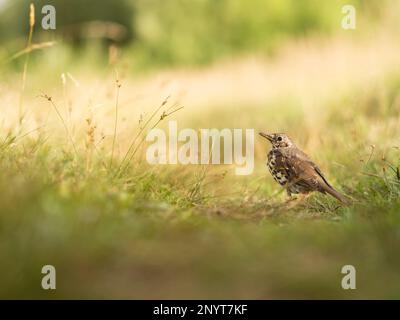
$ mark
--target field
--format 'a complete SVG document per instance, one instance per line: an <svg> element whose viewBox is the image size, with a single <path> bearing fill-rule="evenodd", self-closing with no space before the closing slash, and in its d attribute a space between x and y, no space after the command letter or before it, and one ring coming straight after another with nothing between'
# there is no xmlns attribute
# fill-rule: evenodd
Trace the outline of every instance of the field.
<svg viewBox="0 0 400 320"><path fill-rule="evenodd" d="M81 298L188 299L193 298L222 299L332 298L336 299L375 298L400 299L400 115L400 46L396 15L392 12L376 26L352 32L342 31L323 36L315 34L288 40L276 47L270 56L256 50L222 57L203 65L177 65L132 71L130 55L121 50L114 62L112 51L106 59L87 51L79 57L61 42L33 51L0 66L0 298ZM146 160L146 134L151 127L167 128L168 120L176 120L179 128L251 128L273 132L285 132L318 163L332 184L352 199L351 205L345 207L329 196L314 194L305 200L288 201L286 194L266 171L265 160L270 146L261 137L255 136L255 169L251 175L237 176L232 165L149 165ZM41 268L49 263L57 269L57 291L41 289ZM357 271L357 290L342 290L343 265L353 265Z"/></svg>

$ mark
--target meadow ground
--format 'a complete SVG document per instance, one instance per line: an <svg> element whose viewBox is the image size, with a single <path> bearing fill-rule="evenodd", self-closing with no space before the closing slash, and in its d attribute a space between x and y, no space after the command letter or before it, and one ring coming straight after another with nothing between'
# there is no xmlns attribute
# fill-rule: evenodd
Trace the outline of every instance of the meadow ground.
<svg viewBox="0 0 400 320"><path fill-rule="evenodd" d="M25 91L21 90L21 72L3 71L0 82L1 133L0 156L0 297L15 298L357 298L400 298L400 174L399 170L400 78L399 38L395 33L375 31L371 35L355 39L343 36L327 39L312 38L290 43L272 58L266 59L256 55L226 59L209 67L166 71L135 76L125 73L123 63L116 67L118 75L109 67L99 70L88 70L79 62L70 71L62 64L64 49L56 46L45 50L46 63L29 68ZM233 166L151 166L144 161L145 143L140 142L153 124L164 129L169 119L177 119L179 128L249 128L287 132L320 166L334 185L353 199L352 206L344 207L329 197L316 194L304 201L293 205L266 171L265 158L269 146L256 136L254 173L248 176L235 176ZM41 290L41 267L48 263L57 268L57 291ZM357 290L341 289L341 267L350 264L357 269ZM161 113L185 107L160 121ZM152 118L153 113L169 95L167 102ZM116 127L115 120L116 105L118 110Z"/></svg>

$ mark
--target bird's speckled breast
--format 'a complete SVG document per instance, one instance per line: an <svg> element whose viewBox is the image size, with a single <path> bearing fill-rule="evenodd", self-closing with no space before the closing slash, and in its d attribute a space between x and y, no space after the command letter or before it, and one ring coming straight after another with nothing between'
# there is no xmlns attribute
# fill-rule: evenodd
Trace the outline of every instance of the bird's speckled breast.
<svg viewBox="0 0 400 320"><path fill-rule="evenodd" d="M271 150L268 154L267 161L267 165L270 172L274 179L282 186L284 186L288 181L288 176L286 171L284 167L282 166L280 156L276 150Z"/></svg>

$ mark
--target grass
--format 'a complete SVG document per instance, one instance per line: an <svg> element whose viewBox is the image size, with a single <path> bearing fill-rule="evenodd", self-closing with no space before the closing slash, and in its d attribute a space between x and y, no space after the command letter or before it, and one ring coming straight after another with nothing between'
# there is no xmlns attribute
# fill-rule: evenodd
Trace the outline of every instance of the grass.
<svg viewBox="0 0 400 320"><path fill-rule="evenodd" d="M374 171L379 177L362 176L353 178L357 181L351 192L357 203L348 208L338 207L336 201L320 196L313 197L309 202L290 208L282 201L268 199L268 192L261 193L258 199L239 196L222 200L203 197L188 197L187 179L181 179L179 171L164 173L160 170L132 170L117 180L99 163L94 163L91 172L87 172L84 161L76 161L74 153L58 152L43 142L32 141L24 143L24 148L2 145L0 187L2 198L0 209L1 214L2 272L2 297L43 298L227 298L398 298L399 236L399 180L388 174L389 185L379 172ZM40 269L43 264L54 264L57 269L57 291L51 294L40 289ZM340 289L340 268L346 264L355 264L358 273L357 290L353 292Z"/></svg>
<svg viewBox="0 0 400 320"><path fill-rule="evenodd" d="M321 43L320 39L309 39L281 52L279 59L269 60L240 58L231 63L222 63L199 70L181 70L135 78L124 74L121 63L116 84L113 71L70 69L64 64L54 66L54 56L60 53L56 47L44 52L49 62L47 66L38 60L30 64L24 95L25 117L20 127L16 102L21 93L16 81L21 75L5 70L0 81L0 105L2 112L0 129L0 298L387 298L400 298L399 256L400 244L400 142L398 138L400 98L400 74L394 71L399 65L397 45L389 33L382 37L378 35L366 41L341 36ZM321 167L333 185L354 199L351 206L343 207L334 199L317 193L304 202L286 202L285 194L267 173L264 162L268 147L262 139L255 140L255 172L248 176L235 176L233 166L150 166L144 159L146 131L154 126L165 128L168 119L177 119L179 128L250 128L287 132ZM57 272L57 291L41 290L41 267L47 264L55 265ZM341 289L341 268L349 263L357 269L357 290ZM377 55L375 47L386 48ZM344 52L347 64L341 63ZM37 96L41 91L46 100Z"/></svg>
<svg viewBox="0 0 400 320"><path fill-rule="evenodd" d="M113 139L112 135L92 154L88 155L88 145L98 143L99 136L92 132L88 139L80 141L78 131L74 136L77 146L76 154L66 135L52 135L52 131L38 130L35 137L10 134L3 137L0 156L0 204L2 297L43 298L360 298L399 298L398 269L400 206L399 151L396 147L395 133L399 119L393 108L397 108L398 81L389 78L383 98L379 90L373 91L357 109L357 121L352 121L346 111L338 112L337 107L344 100L355 101L353 96L330 102L324 121L328 134L318 141L313 155L323 167L334 184L354 199L352 207L341 207L334 199L321 195L315 195L305 202L294 206L285 202L285 197L267 174L263 164L263 154L268 146L257 141L256 172L249 177L237 177L229 167L152 167L141 161L141 150L122 174L116 175L124 153L119 153L119 160L112 161L106 147ZM40 288L41 266L52 263L57 269L57 292L46 292ZM351 264L357 267L357 291L341 290L341 266ZM314 134L300 124L293 132L306 132L305 141L312 142ZM288 104L288 112L281 121L291 118L291 108ZM254 112L265 113L269 108L254 108ZM370 132L374 133L369 141L365 140ZM56 127L64 128L60 120Z"/></svg>

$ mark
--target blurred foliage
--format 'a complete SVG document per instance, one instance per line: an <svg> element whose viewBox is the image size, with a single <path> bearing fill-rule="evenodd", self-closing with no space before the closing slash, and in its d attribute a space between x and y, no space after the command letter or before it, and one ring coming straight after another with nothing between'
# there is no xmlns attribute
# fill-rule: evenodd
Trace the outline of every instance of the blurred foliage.
<svg viewBox="0 0 400 320"><path fill-rule="evenodd" d="M313 32L327 34L339 31L342 17L342 6L346 4L352 4L358 9L357 18L365 14L372 24L373 16L378 17L388 1L335 0L331 1L305 0L253 0L249 1L241 0L234 1L226 0L194 0L190 1L174 0L167 1L159 0L135 0L138 15L135 27L139 37L137 45L147 55L151 57L152 63L157 62L172 64L177 62L190 63L207 63L218 57L237 52L256 49L269 51L288 38L306 35Z"/></svg>
<svg viewBox="0 0 400 320"><path fill-rule="evenodd" d="M41 20L44 15L41 11L44 5L51 5L55 7L56 13L57 28L55 33L72 42L78 44L91 37L100 38L104 38L120 42L131 40L133 36L134 8L127 0L100 1L96 0L70 0L66 1L62 0L13 0L13 2L7 2L5 8L0 17L0 37L4 39L22 38L25 37L29 29L29 22L27 18L29 15L29 4L34 3L36 11L36 31L43 37L54 36L53 31L41 31ZM114 30L108 31L106 23L112 23ZM97 25L92 22L103 22L103 25L97 24Z"/></svg>
<svg viewBox="0 0 400 320"><path fill-rule="evenodd" d="M357 20L364 16L370 24L391 1L338 0L328 1L306 0L253 0L249 1L239 0L192 0L188 1L178 0L83 0L36 0L37 19L41 17L40 10L43 4L53 4L57 11L57 28L55 35L51 32L40 32L40 20L37 20L36 32L45 37L52 36L59 36L78 44L89 38L104 38L116 42L132 42L132 50L127 51L138 61L145 66L180 64L204 64L224 56L251 50L270 52L279 44L289 38L315 33L329 34L340 30L340 21L343 16L341 9L344 4L353 4L357 9ZM30 0L15 0L7 2L6 7L0 14L0 39L25 39L28 31L27 20ZM87 24L94 21L100 21L104 24ZM116 32L108 32L107 26Z"/></svg>
<svg viewBox="0 0 400 320"><path fill-rule="evenodd" d="M274 0L270 1L261 0L245 1L222 1L204 0L182 1L177 0L167 1L152 0L154 1L138 1L137 9L141 13L138 17L137 30L139 37L138 47L140 47L155 60L165 63L173 63L177 61L188 63L194 62L199 63L209 62L213 58L238 51L259 47L272 47L277 40L290 36L303 34L311 30L328 30L332 23L327 9L333 5L327 2L319 2L319 10L315 10L315 1L310 0L296 1L289 0L279 1Z"/></svg>

